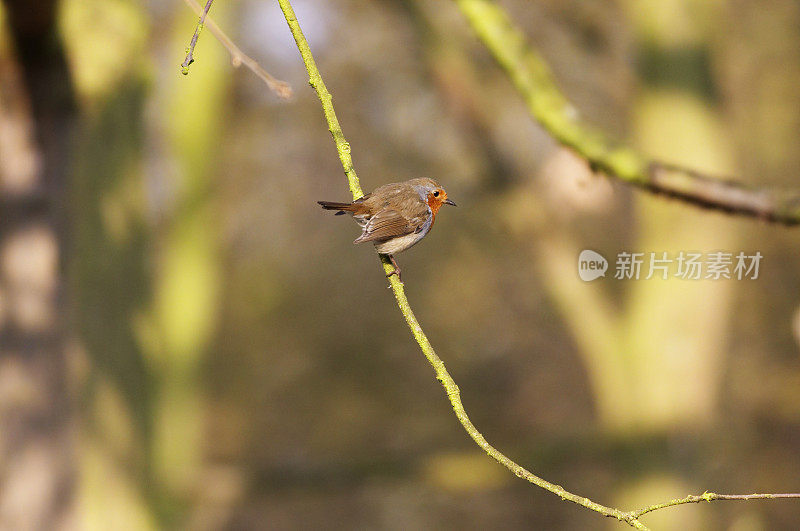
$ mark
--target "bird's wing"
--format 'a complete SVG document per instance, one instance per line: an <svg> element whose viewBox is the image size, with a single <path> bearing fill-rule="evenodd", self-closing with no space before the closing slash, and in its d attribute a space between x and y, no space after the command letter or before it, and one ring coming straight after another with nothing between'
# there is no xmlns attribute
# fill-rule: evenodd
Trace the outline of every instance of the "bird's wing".
<svg viewBox="0 0 800 531"><path fill-rule="evenodd" d="M394 209L386 208L379 211L369 219L364 227L363 234L353 242L360 243L374 241L384 241L393 238L407 235L422 230L428 215L427 205L420 203L420 207L411 209L409 217L404 216Z"/></svg>

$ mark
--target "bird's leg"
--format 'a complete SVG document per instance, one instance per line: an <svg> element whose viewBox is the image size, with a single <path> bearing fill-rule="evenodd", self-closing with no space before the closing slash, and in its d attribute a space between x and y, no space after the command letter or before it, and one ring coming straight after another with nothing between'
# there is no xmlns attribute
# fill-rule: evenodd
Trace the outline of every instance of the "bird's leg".
<svg viewBox="0 0 800 531"><path fill-rule="evenodd" d="M391 273L387 274L387 278L392 276L396 274L398 278L398 279L402 284L401 274L401 270L396 261L393 255L388 255L388 257L393 265L394 269Z"/></svg>

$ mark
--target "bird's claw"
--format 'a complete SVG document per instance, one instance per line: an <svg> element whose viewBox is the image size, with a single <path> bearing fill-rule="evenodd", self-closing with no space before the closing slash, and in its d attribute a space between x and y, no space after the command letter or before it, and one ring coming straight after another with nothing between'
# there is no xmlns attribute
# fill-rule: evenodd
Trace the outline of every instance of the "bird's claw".
<svg viewBox="0 0 800 531"><path fill-rule="evenodd" d="M397 263L392 255L389 255L389 258L394 268L390 273L387 273L387 278L389 278L394 275L397 275L397 277L400 283L403 284L401 276L401 270Z"/></svg>
<svg viewBox="0 0 800 531"><path fill-rule="evenodd" d="M401 273L399 268L395 267L391 272L386 274L386 278L390 278L394 275L397 275L398 279L401 284L404 284L401 277Z"/></svg>

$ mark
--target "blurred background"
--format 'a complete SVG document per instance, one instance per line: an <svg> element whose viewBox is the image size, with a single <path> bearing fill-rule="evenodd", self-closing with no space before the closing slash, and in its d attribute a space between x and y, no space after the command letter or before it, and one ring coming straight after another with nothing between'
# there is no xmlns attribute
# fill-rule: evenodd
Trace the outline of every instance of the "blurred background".
<svg viewBox="0 0 800 531"><path fill-rule="evenodd" d="M624 527L526 484L483 455L459 426L435 377L403 322L371 246L352 246L358 226L319 209L315 200L349 200L347 186L317 100L276 2L216 2L210 13L246 53L296 90L292 101L281 101L249 70L232 68L227 51L207 32L202 32L189 77L179 70L197 18L183 2L116 0L5 0L0 5L0 526L4 529L620 529ZM365 191L389 182L427 175L439 179L460 207L443 212L426 241L398 258L412 307L456 380L471 418L487 439L522 465L571 491L626 510L706 490L725 493L800 492L800 286L797 230L705 211L641 193L592 173L534 123L512 87L451 2L295 0L294 7L331 93ZM795 0L503 0L502 4L552 66L559 84L587 121L652 156L763 186L800 188L800 4ZM757 281L601 280L586 284L577 277L577 255L588 247L613 260L618 252L761 251L763 257ZM643 517L654 529L797 529L800 503L776 500L682 506Z"/></svg>

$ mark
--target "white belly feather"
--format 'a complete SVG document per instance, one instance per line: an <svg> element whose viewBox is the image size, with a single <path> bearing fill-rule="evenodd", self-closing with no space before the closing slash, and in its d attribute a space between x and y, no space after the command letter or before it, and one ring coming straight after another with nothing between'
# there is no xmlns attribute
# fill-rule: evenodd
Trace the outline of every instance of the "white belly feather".
<svg viewBox="0 0 800 531"><path fill-rule="evenodd" d="M378 243L376 243L375 247L378 253L392 255L404 251L412 246L422 239L427 231L422 231L419 233L413 233L403 236L394 238L390 240Z"/></svg>

